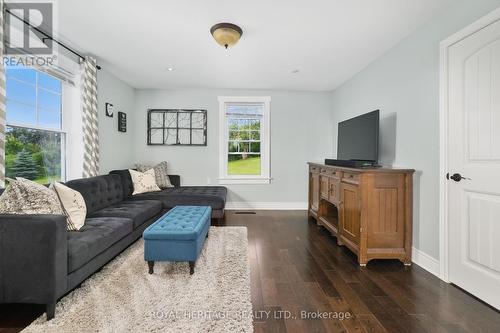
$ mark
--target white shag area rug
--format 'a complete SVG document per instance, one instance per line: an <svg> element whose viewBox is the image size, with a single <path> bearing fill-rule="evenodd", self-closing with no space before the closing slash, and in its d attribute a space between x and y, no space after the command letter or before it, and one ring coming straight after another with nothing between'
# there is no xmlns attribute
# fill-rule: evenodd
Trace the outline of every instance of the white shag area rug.
<svg viewBox="0 0 500 333"><path fill-rule="evenodd" d="M188 263L178 263L156 262L153 275L148 274L148 268L143 256L143 239L138 241L72 292L57 303L55 318L47 322L44 313L22 332L252 332L252 308L250 290L250 273L248 253L247 231L245 227L211 227L210 231L202 252L196 263L194 275L190 275Z"/></svg>

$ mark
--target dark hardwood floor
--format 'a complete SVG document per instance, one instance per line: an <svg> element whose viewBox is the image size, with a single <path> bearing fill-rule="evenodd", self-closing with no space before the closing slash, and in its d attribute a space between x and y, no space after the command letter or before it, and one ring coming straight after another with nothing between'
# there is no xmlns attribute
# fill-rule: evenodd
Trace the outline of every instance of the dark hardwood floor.
<svg viewBox="0 0 500 333"><path fill-rule="evenodd" d="M405 267L397 261L375 261L362 268L357 265L355 256L345 248L337 246L335 240L322 228L318 228L313 220L308 220L306 212L298 211L259 211L254 215L228 212L223 225L247 226L248 230L252 299L255 314L254 327L256 332L477 332L500 332L500 313L454 286L444 283L418 266ZM42 306L31 305L0 305L0 332L18 332L44 311ZM318 311L330 319L301 318L301 314L317 315ZM343 315L346 319L341 320L337 317Z"/></svg>
<svg viewBox="0 0 500 333"><path fill-rule="evenodd" d="M237 215L233 212L228 213L225 224L247 226L248 232L251 273L252 302L257 315L262 311L276 311L277 317L284 312L296 318L282 319L264 315L254 321L255 332L448 332L500 332L500 313L454 286L445 283L416 265L407 268L398 261L372 261L364 268L358 266L354 255L346 248L337 246L335 240L325 229L317 227L314 220L308 220L306 212L298 211L258 211L256 215ZM353 317L342 320L334 319L301 319L300 311L332 313L351 313Z"/></svg>

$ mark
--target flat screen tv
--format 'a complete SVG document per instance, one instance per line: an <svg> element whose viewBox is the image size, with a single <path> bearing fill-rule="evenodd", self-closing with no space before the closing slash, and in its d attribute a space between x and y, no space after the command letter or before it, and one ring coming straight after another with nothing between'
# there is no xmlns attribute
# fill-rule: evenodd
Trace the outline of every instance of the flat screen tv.
<svg viewBox="0 0 500 333"><path fill-rule="evenodd" d="M368 161L377 164L378 160L379 123L379 110L378 110L341 122L338 125L338 143L337 158L341 160L360 161Z"/></svg>

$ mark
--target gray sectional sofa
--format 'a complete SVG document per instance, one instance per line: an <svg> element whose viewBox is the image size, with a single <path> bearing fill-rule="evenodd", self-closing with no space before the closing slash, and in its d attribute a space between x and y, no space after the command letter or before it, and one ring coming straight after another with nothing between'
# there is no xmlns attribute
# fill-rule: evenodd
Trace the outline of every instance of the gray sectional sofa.
<svg viewBox="0 0 500 333"><path fill-rule="evenodd" d="M54 215L0 215L0 303L27 303L46 304L47 319L53 318L55 313L55 304L58 299L78 285L138 239L146 227L167 211L177 205L207 205L212 207L213 212L212 217L219 219L223 217L227 190L223 187L180 187L180 176L169 176L174 187L162 191L132 196L133 185L128 170L116 170L107 175L69 181L66 185L80 192L84 198L87 206L87 217L84 226L78 231L67 231L65 216Z"/></svg>

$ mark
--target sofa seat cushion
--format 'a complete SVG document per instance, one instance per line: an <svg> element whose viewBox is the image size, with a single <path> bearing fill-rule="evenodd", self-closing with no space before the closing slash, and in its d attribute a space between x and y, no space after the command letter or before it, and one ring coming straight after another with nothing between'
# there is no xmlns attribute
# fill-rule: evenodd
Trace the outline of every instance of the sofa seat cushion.
<svg viewBox="0 0 500 333"><path fill-rule="evenodd" d="M156 192L141 194L134 196L133 200L161 200L165 209L170 209L176 206L188 206L192 205L197 206L210 206L212 209L217 210L224 209L226 200L227 190L225 187L217 186L182 186L184 187L168 188L158 192Z"/></svg>
<svg viewBox="0 0 500 333"><path fill-rule="evenodd" d="M71 273L84 265L90 261L95 257L126 236L133 231L133 222L131 219L118 217L107 217L105 218L87 218L83 227L78 231L68 231L68 272Z"/></svg>
<svg viewBox="0 0 500 333"><path fill-rule="evenodd" d="M129 218L133 220L134 229L138 227L151 218L159 214L163 211L162 202L153 200L128 200L117 203L93 213L90 217L118 217Z"/></svg>

